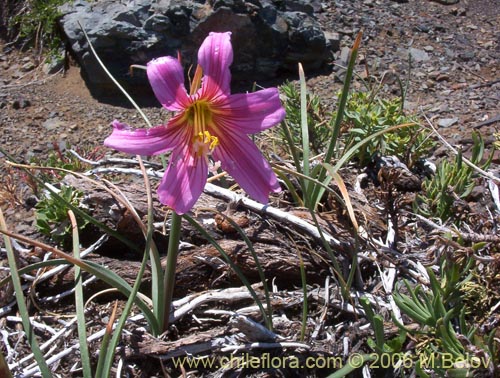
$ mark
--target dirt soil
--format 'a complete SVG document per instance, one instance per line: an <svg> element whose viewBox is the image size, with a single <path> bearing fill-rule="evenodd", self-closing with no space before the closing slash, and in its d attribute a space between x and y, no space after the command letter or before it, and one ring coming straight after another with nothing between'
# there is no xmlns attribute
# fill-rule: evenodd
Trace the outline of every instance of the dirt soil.
<svg viewBox="0 0 500 378"><path fill-rule="evenodd" d="M413 0L409 2L382 0L327 0L317 17L326 32L340 34L340 50L333 55L331 69L321 73L311 73L308 78L309 89L320 96L326 109L334 109L342 78L342 50L351 45L358 31L364 31L356 73L375 82L383 81L380 90L388 96L401 95L397 78L408 84L405 109L426 118L451 145L468 152L472 144L472 130L481 132L488 152L500 127L500 3L496 0L445 1ZM362 352L369 330L363 320L342 301L338 286L329 287L330 303L325 307L325 280L334 280L325 262L330 258L312 234L296 225L251 210L243 204L229 206L227 200L206 193L196 207L195 215L253 283L259 282L254 262L244 242L214 209L224 212L244 228L276 289L272 300L275 313L281 315L275 326L276 334L297 345L267 350L274 356L293 355L301 359L308 356L341 355L347 342L350 352ZM63 153L69 146L88 159L100 159L105 156L124 157L102 147L103 140L111 131L110 123L114 118L143 128L140 116L121 101L114 105L92 97L80 75L79 68L72 63L63 71L50 75L44 72L44 62L29 51L18 51L5 41L0 41L0 146L18 163L38 163L46 161L51 153ZM122 357L123 369L130 377L159 377L165 374L195 376L325 376L327 370L283 368L262 370L239 367L233 369L177 368L161 360L177 356L184 347L191 353L227 355L220 343L235 346L254 341L239 325L228 322L228 313L205 313L210 310L240 311L257 320L261 319L250 298L227 292L224 301L206 301L198 307L186 310L162 340L154 339L145 330L145 320L130 324L117 359ZM373 258L383 266L397 266L400 277L407 277L418 264L431 264L443 244L428 234L434 229L402 223L409 218L407 212L401 219L401 239L396 254L367 240L361 241L364 257L352 292L385 296ZM187 222L184 228L175 297L197 296L207 290L237 288L241 283L215 250ZM0 202L9 230L45 242L51 242L36 231L33 205L37 202L33 183L26 174L5 164L7 157L0 154L1 173ZM67 271L38 284L33 284L31 291L36 294L30 301L30 312L48 327L36 329L40 339L47 342L75 312L70 299L53 298L73 287L72 270ZM141 237L129 214L102 191L80 179L68 178L87 193L89 202L107 224L140 243ZM367 231L374 239L387 237L387 209L381 210L389 201L386 190L372 182L363 196L352 193L356 213L364 218ZM469 233L495 235L500 220L483 181L465 205ZM141 256L114 240L107 240L105 247L99 246L87 258L110 267L133 284ZM332 200L321 221L322 226L338 239L336 251L343 268L349 270L353 238L342 208ZM76 332L68 332L56 340L53 353L69 350L53 367L58 377L81 377L78 365L79 352L69 347L77 343ZM5 286L0 294L0 329L12 347L18 340L12 289ZM110 314L114 294L105 294L88 305L88 333L97 332L105 327ZM311 288L310 320L305 343L299 342L302 297L300 263L297 248L301 253ZM118 175L113 178L143 217L146 212L143 184L140 178ZM45 249L22 243L17 247L22 267L46 257ZM300 219L312 222L307 212L291 206L287 193L271 198L272 205ZM29 354L22 340L13 350L2 349L12 365ZM158 106L143 109L154 124L163 123L169 115ZM500 313L497 305L492 318L479 324L486 331L500 325ZM406 210L415 193L400 193L396 212ZM88 247L101 236L94 228L84 235L83 246ZM429 160L435 161L449 155L449 150L440 143ZM343 171L348 187L353 189L358 171ZM100 291L104 286L92 280L86 288L86 296ZM489 171L498 176L500 159L497 151ZM159 226L154 239L163 247L167 241ZM156 202L156 222L162 221L166 211ZM4 243L0 238L0 261L6 266ZM101 343L98 339L90 344L94 358ZM17 366L12 369L19 376L30 368ZM357 79L352 86L359 90L363 84ZM398 330L388 329L387 335L395 335ZM145 291L151 275L146 272ZM499 279L495 298L500 298ZM247 352L260 354L247 345ZM498 262L489 267L499 269Z"/></svg>

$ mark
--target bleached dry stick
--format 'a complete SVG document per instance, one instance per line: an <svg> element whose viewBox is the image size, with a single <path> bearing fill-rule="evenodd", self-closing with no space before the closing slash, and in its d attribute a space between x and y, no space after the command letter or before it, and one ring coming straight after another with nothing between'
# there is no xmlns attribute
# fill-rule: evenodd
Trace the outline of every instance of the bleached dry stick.
<svg viewBox="0 0 500 378"><path fill-rule="evenodd" d="M76 350L78 350L80 347L79 343L76 343L65 349L61 351L55 355L51 357L46 361L49 366L59 361ZM91 335L87 338L87 342L90 343L103 337L107 329L103 329ZM33 376L39 372L38 367L34 367L28 370L23 371L22 378L28 378ZM138 315L129 319L130 322L141 320L144 318L143 315ZM76 322L76 316L72 321L68 322L68 327ZM68 329L66 328L58 332L58 334L63 334ZM28 355L24 360L28 358L28 357L33 358L33 355ZM50 341L52 340L48 340L44 345ZM17 362L16 366L20 364Z"/></svg>
<svg viewBox="0 0 500 378"><path fill-rule="evenodd" d="M38 277L29 279L31 281L36 280L37 284L38 283L42 282L58 274L65 269L69 268L69 265L60 265L44 273ZM82 258L98 249L108 238L108 234L104 234L97 241L87 248L80 254ZM0 316L10 313L15 305L15 300L11 302L0 308ZM19 243L12 238L13 246L16 245L20 247ZM23 289L27 289L30 285L27 284L23 285ZM28 248L26 251L30 251Z"/></svg>
<svg viewBox="0 0 500 378"><path fill-rule="evenodd" d="M82 258L93 252L103 245L107 241L109 237L107 234L103 234L97 241L87 248L81 252L80 256ZM56 267L44 273L37 278L37 283L42 282L58 274L62 271L72 266L64 264Z"/></svg>
<svg viewBox="0 0 500 378"><path fill-rule="evenodd" d="M6 356L7 362L9 362L13 356L14 352L14 350L11 346L9 340L9 334L6 330L2 329L0 329L0 333L2 336L3 342L5 346L5 349L7 353Z"/></svg>
<svg viewBox="0 0 500 378"><path fill-rule="evenodd" d="M173 302L174 307L180 306L173 312L170 322L175 322L186 314L203 304L210 302L217 301L233 302L253 298L245 286L240 288L233 288L221 290L208 291L199 295L194 295L189 297L189 301L185 302L185 298L178 301ZM179 302L184 304L179 306Z"/></svg>
<svg viewBox="0 0 500 378"><path fill-rule="evenodd" d="M41 344L40 348L43 352L48 346L54 344L56 340L64 334L76 321L76 317L71 320L71 321L67 323L65 327L58 331L48 340L42 345ZM30 354L28 355L22 359L11 365L9 365L9 369L13 370L13 369L18 367L21 366L29 361L34 358L34 354ZM38 372L38 368L36 368L33 374L37 373ZM23 373L23 377L26 376Z"/></svg>
<svg viewBox="0 0 500 378"><path fill-rule="evenodd" d="M258 342L250 343L238 345L228 345L220 349L221 352L237 352L246 350L257 349L273 349L277 348L281 349L286 348L303 349L307 350L311 349L311 346L302 343L294 342L274 342L270 343Z"/></svg>
<svg viewBox="0 0 500 378"><path fill-rule="evenodd" d="M70 150L68 151L78 159L85 163L96 167L99 166L113 164L117 164L132 165L136 166L138 163L136 159L128 159L120 158L106 157L102 159L95 161L87 159L83 157L74 150ZM154 162L144 161L144 165L154 167L161 169L162 165Z"/></svg>
<svg viewBox="0 0 500 378"><path fill-rule="evenodd" d="M40 302L42 303L53 302L57 302L61 299L74 294L75 290L75 287L58 294L51 296L44 297L40 298ZM91 276L83 282L82 283L82 287L85 287L91 283L97 280L97 276Z"/></svg>
<svg viewBox="0 0 500 378"><path fill-rule="evenodd" d="M464 162L483 176L493 181L500 182L500 177L496 177L491 173L484 170L479 167L463 156L462 159ZM425 119L432 130L443 144L447 148L452 151L456 156L460 153L439 133L428 117L424 116Z"/></svg>
<svg viewBox="0 0 500 378"><path fill-rule="evenodd" d="M317 240L321 240L321 236L317 227L294 215L273 207L268 204L262 204L229 190L207 182L204 189L204 192L213 196L224 199L230 202L238 203L253 211L262 214L268 215L278 220L295 226L313 237ZM87 174L108 173L116 173L142 175L140 170L131 168L105 167L90 170ZM336 247L347 248L348 246L342 243L327 232L323 230L322 233L326 241L331 245ZM149 169L147 172L148 176L156 178L162 178L164 173Z"/></svg>
<svg viewBox="0 0 500 378"><path fill-rule="evenodd" d="M36 321L32 318L30 318L30 321L33 327L42 331L50 333L54 335L58 333L51 327L45 324ZM22 323L22 318L17 316L7 316L6 319L8 321L20 323Z"/></svg>
<svg viewBox="0 0 500 378"><path fill-rule="evenodd" d="M258 213L269 215L276 219L293 225L312 236L317 240L321 240L321 236L317 227L296 216L273 207L267 204L265 205L233 192L210 183L206 183L204 191L209 194L227 200L231 202L238 203ZM342 246L341 242L325 231L322 231L323 236L330 245L338 247Z"/></svg>

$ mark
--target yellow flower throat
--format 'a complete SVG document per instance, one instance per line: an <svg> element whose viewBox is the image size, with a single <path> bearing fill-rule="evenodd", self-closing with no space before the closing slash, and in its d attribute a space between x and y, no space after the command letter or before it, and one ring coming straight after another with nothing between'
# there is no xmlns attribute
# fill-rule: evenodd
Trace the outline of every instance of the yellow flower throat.
<svg viewBox="0 0 500 378"><path fill-rule="evenodd" d="M209 103L203 100L201 101L196 101L190 105L186 111L186 113L188 120L188 124L194 128L193 137L193 153L198 156L207 155L220 143L217 137L212 135L208 130L209 126L213 125L212 118L212 112Z"/></svg>

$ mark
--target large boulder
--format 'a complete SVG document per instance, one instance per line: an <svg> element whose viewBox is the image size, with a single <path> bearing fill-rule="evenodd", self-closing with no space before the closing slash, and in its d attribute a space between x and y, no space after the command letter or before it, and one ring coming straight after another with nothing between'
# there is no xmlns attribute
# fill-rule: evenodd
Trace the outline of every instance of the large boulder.
<svg viewBox="0 0 500 378"><path fill-rule="evenodd" d="M307 1L303 0L153 0L102 0L95 2L77 0L61 7L62 16L59 21L61 28L66 36L70 49L81 66L88 83L92 90L109 91L113 86L92 55L81 28L85 29L91 42L99 56L117 79L128 86L147 86L144 74L130 75L129 67L133 64L143 65L153 58L166 55L176 56L180 51L184 65L188 67L196 63L197 49L210 31L231 31L234 51L234 62L231 69L235 81L260 81L273 79L284 73L297 71L297 63L301 62L309 73L322 68L331 57L331 47L314 16L315 12L321 11L320 0Z"/></svg>

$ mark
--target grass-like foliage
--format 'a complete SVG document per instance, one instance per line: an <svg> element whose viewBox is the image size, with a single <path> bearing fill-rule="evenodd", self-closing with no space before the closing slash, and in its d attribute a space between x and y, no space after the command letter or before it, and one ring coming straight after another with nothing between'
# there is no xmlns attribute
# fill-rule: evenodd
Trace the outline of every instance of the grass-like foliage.
<svg viewBox="0 0 500 378"><path fill-rule="evenodd" d="M58 7L71 0L28 0L22 12L11 20L10 27L15 28L19 30L19 36L23 39L25 44L31 46L35 47L39 54L46 53L50 60L60 58L58 52L62 45L62 40L58 30L56 21L60 14Z"/></svg>
<svg viewBox="0 0 500 378"><path fill-rule="evenodd" d="M331 135L331 124L328 120L327 113L321 101L320 97L312 93L306 93L306 99L307 121L310 145L311 151L315 154L321 154L325 149ZM285 122L286 122L294 144L299 145L301 142L301 118L300 91L297 84L293 82L287 82L280 88L284 99L283 103L285 107L287 115Z"/></svg>
<svg viewBox="0 0 500 378"><path fill-rule="evenodd" d="M405 332L409 334L416 344L415 369L419 377L431 377L427 372L430 366L434 373L440 376L468 376L474 372L482 371L487 372L492 365L495 352L491 342L494 333L483 335L478 334L467 313L474 310L463 303L463 290L472 281L475 268L475 261L471 258L460 258L445 255L441 258L440 269L440 281L431 268L427 270L430 283L429 289L420 285L412 286L405 280L394 295L394 299L401 311L419 325L418 330L410 329L395 321L398 326ZM486 351L482 358L472 352L479 349ZM463 361L462 365L456 361ZM449 360L454 360L452 365ZM474 305L469 302L469 306Z"/></svg>
<svg viewBox="0 0 500 378"><path fill-rule="evenodd" d="M477 178L474 168L467 164L464 160L460 150L453 160L444 160L439 163L434 176L425 180L423 184L424 193L417 196L414 206L415 211L427 217L438 218L444 222L450 219L457 224L460 222L460 217L456 217L455 204L457 201L465 199L472 191L477 182ZM472 135L473 143L472 152L470 160L474 165L478 165L483 169L487 169L490 165L493 153L483 163L485 147L483 139L479 133L474 132Z"/></svg>

